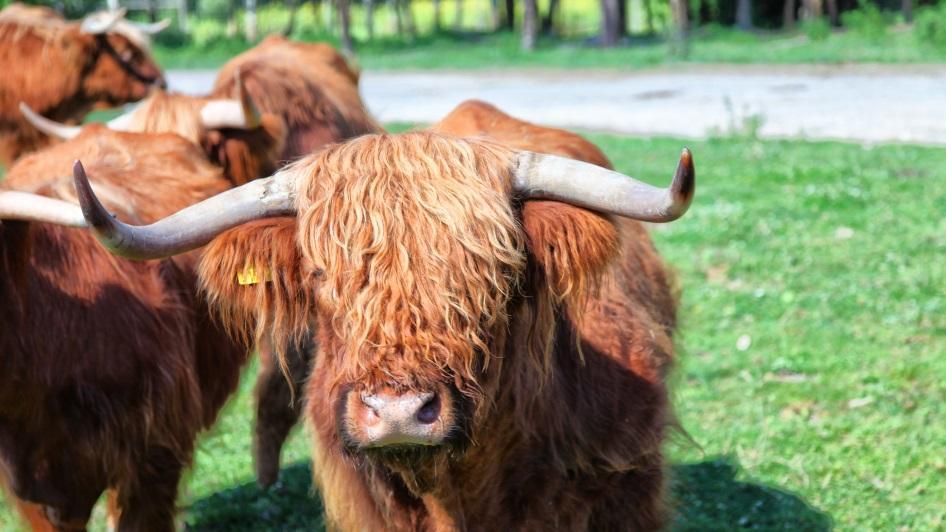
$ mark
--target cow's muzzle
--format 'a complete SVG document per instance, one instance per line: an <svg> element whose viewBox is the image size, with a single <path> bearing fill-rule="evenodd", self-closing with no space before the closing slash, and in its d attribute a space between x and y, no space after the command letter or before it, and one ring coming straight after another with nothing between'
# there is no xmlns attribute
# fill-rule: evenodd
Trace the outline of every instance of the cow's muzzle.
<svg viewBox="0 0 946 532"><path fill-rule="evenodd" d="M409 391L396 391L386 388L370 392L349 391L344 399L343 424L349 442L359 449L382 449L392 447L441 446L455 432L457 423L453 395L445 386L435 390Z"/></svg>

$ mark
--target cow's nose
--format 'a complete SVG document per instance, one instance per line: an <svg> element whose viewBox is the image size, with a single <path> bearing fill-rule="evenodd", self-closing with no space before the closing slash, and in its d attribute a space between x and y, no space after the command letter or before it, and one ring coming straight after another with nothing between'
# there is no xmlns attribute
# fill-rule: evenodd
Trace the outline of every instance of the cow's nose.
<svg viewBox="0 0 946 532"><path fill-rule="evenodd" d="M441 416L442 408L440 395L433 392L409 392L398 394L387 392L380 392L371 394L361 393L361 400L363 405L360 422L368 446L375 447L394 445L437 445L442 438L443 430Z"/></svg>

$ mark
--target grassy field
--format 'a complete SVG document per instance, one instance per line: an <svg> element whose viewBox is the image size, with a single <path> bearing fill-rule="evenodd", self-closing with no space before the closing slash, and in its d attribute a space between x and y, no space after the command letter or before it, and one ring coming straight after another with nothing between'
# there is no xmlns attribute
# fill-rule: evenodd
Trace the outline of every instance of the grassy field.
<svg viewBox="0 0 946 532"><path fill-rule="evenodd" d="M684 288L678 366L672 378L676 412L693 441L679 435L667 443L673 473L672 495L679 511L673 529L698 531L752 528L759 530L934 530L946 527L946 411L946 218L943 214L946 203L946 150L903 146L863 147L848 144L760 141L750 137L722 138L700 142L591 135L622 170L656 183L666 183L682 144L689 144L695 155L698 178L697 199L685 219L652 232L662 253L678 271ZM320 530L319 502L311 497L304 430L291 441L283 481L268 494L253 485L249 452L251 419L247 382L213 433L204 437L182 501L184 519L192 530ZM11 515L0 511L0 531L14 527Z"/></svg>

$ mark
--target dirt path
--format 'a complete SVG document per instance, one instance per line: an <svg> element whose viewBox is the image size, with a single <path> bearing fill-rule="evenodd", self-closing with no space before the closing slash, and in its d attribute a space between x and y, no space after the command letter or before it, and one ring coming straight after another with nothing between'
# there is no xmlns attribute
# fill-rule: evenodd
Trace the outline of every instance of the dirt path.
<svg viewBox="0 0 946 532"><path fill-rule="evenodd" d="M717 133L754 130L761 136L771 138L839 139L867 142L904 142L946 145L946 67L904 67L867 66L751 67L692 67L623 73L573 71L473 72L365 72L362 78L362 89L368 106L382 122L402 121L423 123L436 121L464 99L478 98L495 104L513 115L548 125L640 135L658 134L698 138ZM212 84L213 71L170 71L168 75L172 88L192 92L203 92Z"/></svg>

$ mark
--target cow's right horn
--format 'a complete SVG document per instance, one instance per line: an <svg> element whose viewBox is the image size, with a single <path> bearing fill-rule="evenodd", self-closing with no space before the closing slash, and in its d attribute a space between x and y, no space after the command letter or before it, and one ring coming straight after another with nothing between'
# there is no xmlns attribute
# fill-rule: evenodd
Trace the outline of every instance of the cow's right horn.
<svg viewBox="0 0 946 532"><path fill-rule="evenodd" d="M108 11L95 13L91 14L84 18L80 26L80 32L88 34L103 34L113 30L120 21L124 19L127 11L126 8L121 8L115 11Z"/></svg>
<svg viewBox="0 0 946 532"><path fill-rule="evenodd" d="M77 205L62 200L25 192L15 191L0 191L0 220L10 220L42 222L75 227L88 227L80 209Z"/></svg>
<svg viewBox="0 0 946 532"><path fill-rule="evenodd" d="M234 74L237 93L237 99L219 99L211 100L202 107L200 113L202 126L206 129L224 129L228 128L241 129L253 129L259 127L261 123L261 116L255 103L249 93L245 90L239 70Z"/></svg>
<svg viewBox="0 0 946 532"><path fill-rule="evenodd" d="M75 186L84 217L101 243L114 254L129 258L141 260L163 258L186 252L202 246L227 229L261 218L295 214L296 185L291 172L281 172L264 179L259 179L218 194L147 226L132 226L119 221L105 209L92 190L81 162L76 161L73 170Z"/></svg>
<svg viewBox="0 0 946 532"><path fill-rule="evenodd" d="M660 223L673 221L684 214L692 201L695 190L695 173L692 156L689 150L684 147L670 186L666 188L658 188L623 174L588 163L561 157L524 151L519 153L513 180L513 189L524 198L549 199L572 204L592 210L638 220Z"/></svg>

